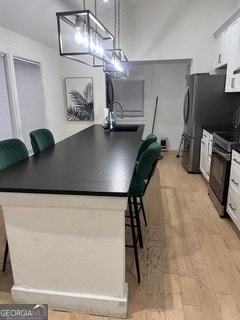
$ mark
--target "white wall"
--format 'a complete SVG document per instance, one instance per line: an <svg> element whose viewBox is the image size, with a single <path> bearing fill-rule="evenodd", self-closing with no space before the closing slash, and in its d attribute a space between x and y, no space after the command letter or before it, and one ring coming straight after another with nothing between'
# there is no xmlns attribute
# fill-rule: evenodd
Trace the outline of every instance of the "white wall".
<svg viewBox="0 0 240 320"><path fill-rule="evenodd" d="M56 141L59 141L70 135L87 127L95 123L102 123L103 115L103 109L106 105L105 88L105 75L102 68L92 68L65 58L60 57L58 52L43 45L6 29L0 27L0 52L1 52L31 60L40 62L42 67L42 71L45 99L46 107L47 127L52 130ZM66 113L66 101L64 77L93 77L94 107L95 120L86 122L76 121L68 121Z"/></svg>
<svg viewBox="0 0 240 320"><path fill-rule="evenodd" d="M178 149L183 129L183 100L185 89L185 77L188 71L188 66L186 62L157 62L155 63L139 63L131 64L130 75L130 79L144 79L145 83L144 88L145 108L146 122L142 121L145 125L144 135L151 133L152 129L156 98L158 95L158 104L155 121L154 132L157 136L159 140L167 137L169 142L168 149L171 150L176 150Z"/></svg>
<svg viewBox="0 0 240 320"><path fill-rule="evenodd" d="M105 87L105 75L102 68L93 68L71 60L65 58L61 58L61 64L62 68L61 69L62 87L64 94L64 108L66 108L66 98L65 91L64 78L73 77L92 77L93 79L94 108L94 121L69 121L65 120L66 122L66 131L68 136L73 134L95 123L102 123L103 117L103 110L106 106Z"/></svg>
<svg viewBox="0 0 240 320"><path fill-rule="evenodd" d="M213 34L218 28L237 8L237 4L235 0L203 0L199 1L181 0L160 0L137 0L137 5L135 0L129 0L127 1L122 1L121 30L121 46L124 50L128 58L133 61L150 60L175 59L182 59L193 58L192 73L199 72L212 71L213 51L214 41Z"/></svg>
<svg viewBox="0 0 240 320"><path fill-rule="evenodd" d="M63 139L66 135L66 130L65 111L63 107L63 92L61 82L61 65L59 56L57 52L45 46L3 28L0 28L0 51L8 54L13 55L27 59L41 62L46 108L47 126L53 131L56 141Z"/></svg>

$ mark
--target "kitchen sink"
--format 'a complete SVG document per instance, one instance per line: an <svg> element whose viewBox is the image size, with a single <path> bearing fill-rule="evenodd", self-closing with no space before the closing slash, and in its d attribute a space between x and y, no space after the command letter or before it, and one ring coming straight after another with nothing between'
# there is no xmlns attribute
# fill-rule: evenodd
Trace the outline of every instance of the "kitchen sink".
<svg viewBox="0 0 240 320"><path fill-rule="evenodd" d="M120 125L116 125L112 131L117 132L136 132L138 130L139 126L140 125L124 125L118 124Z"/></svg>

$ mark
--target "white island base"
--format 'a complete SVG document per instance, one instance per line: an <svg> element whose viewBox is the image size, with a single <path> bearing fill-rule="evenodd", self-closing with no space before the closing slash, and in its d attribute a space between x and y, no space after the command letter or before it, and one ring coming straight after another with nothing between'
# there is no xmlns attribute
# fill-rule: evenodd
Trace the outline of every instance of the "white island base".
<svg viewBox="0 0 240 320"><path fill-rule="evenodd" d="M125 280L125 211L127 204L127 198L121 197L109 197L65 195L22 193L0 193L9 247L14 281L12 289L13 302L20 303L48 304L50 309L69 311L123 318L127 317L128 290Z"/></svg>

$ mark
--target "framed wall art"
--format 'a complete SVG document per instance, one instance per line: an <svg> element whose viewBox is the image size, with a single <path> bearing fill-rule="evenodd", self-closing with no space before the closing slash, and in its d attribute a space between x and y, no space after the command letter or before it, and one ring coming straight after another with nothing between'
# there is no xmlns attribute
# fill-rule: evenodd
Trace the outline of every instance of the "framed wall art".
<svg viewBox="0 0 240 320"><path fill-rule="evenodd" d="M67 107L67 119L71 121L92 121L94 120L93 85L93 79L90 77L75 77L73 78L65 78L66 97Z"/></svg>

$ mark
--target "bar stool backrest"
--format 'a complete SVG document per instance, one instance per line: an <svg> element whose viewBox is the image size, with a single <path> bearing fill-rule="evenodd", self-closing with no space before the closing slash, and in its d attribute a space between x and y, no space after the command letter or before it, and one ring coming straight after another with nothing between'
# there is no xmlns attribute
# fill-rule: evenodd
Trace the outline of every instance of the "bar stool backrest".
<svg viewBox="0 0 240 320"><path fill-rule="evenodd" d="M28 158L28 151L25 145L21 140L13 138L14 139L9 139L1 141L0 142L0 170L6 169L7 168L27 158ZM3 269L2 267L3 272L5 272L8 254L9 249L8 246L8 241L6 240L4 255L3 260Z"/></svg>
<svg viewBox="0 0 240 320"><path fill-rule="evenodd" d="M161 147L159 143L155 142L151 143L149 147L143 153L140 158L138 163L137 163L135 171L135 175L140 177L145 180L150 179L151 175L152 176L157 164L161 151Z"/></svg>
<svg viewBox="0 0 240 320"><path fill-rule="evenodd" d="M38 129L31 132L30 133L31 144L33 149L34 154L40 153L42 151L49 148L54 146L55 145L55 141L53 135L51 131L45 128L41 129Z"/></svg>
<svg viewBox="0 0 240 320"><path fill-rule="evenodd" d="M0 142L0 170L2 170L15 164L27 158L28 158L28 152L26 147L24 143L19 139L18 139L12 138L14 139L9 139L1 141Z"/></svg>
<svg viewBox="0 0 240 320"><path fill-rule="evenodd" d="M157 141L157 136L153 134L149 134L146 138L142 143L139 149L137 157L137 161L139 161L140 158L143 153L152 143Z"/></svg>

